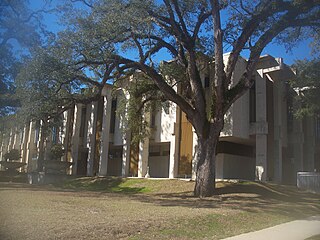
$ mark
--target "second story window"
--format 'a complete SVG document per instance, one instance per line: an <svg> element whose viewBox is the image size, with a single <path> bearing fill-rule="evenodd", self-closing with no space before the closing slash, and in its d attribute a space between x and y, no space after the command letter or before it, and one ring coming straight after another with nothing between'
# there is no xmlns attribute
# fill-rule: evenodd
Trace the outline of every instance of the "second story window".
<svg viewBox="0 0 320 240"><path fill-rule="evenodd" d="M81 109L81 117L80 128L80 132L79 136L82 137L86 136L85 135L86 119L86 114L87 112L85 107Z"/></svg>
<svg viewBox="0 0 320 240"><path fill-rule="evenodd" d="M249 91L249 121L252 122L256 122L256 97L255 82L251 87Z"/></svg>
<svg viewBox="0 0 320 240"><path fill-rule="evenodd" d="M52 130L52 143L55 144L57 143L57 134L58 130L57 132L57 127L53 127Z"/></svg>
<svg viewBox="0 0 320 240"><path fill-rule="evenodd" d="M209 76L206 76L204 79L204 88L209 88L210 84L210 80Z"/></svg>
<svg viewBox="0 0 320 240"><path fill-rule="evenodd" d="M113 99L112 101L111 112L110 127L110 133L114 133L115 131L116 114L117 103L117 99Z"/></svg>
<svg viewBox="0 0 320 240"><path fill-rule="evenodd" d="M315 120L315 131L316 139L319 140L320 140L320 116L317 116Z"/></svg>

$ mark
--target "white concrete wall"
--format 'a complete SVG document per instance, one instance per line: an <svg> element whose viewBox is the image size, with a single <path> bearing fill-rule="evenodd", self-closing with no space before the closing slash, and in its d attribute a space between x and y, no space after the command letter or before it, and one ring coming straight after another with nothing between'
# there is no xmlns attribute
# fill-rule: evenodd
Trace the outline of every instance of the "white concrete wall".
<svg viewBox="0 0 320 240"><path fill-rule="evenodd" d="M254 158L242 156L227 154L223 153L219 153L217 156L216 161L216 178L219 179L231 178L243 179L247 179L252 180L253 177L254 179L254 162L255 162Z"/></svg>
<svg viewBox="0 0 320 240"><path fill-rule="evenodd" d="M149 157L149 173L151 177L169 177L169 171L168 173L169 165L169 156L151 156L153 157Z"/></svg>
<svg viewBox="0 0 320 240"><path fill-rule="evenodd" d="M171 140L173 133L174 135L174 130L176 119L176 104L170 102L167 111L163 108L156 113L155 120L155 126L153 135L155 143L156 142L167 142Z"/></svg>
<svg viewBox="0 0 320 240"><path fill-rule="evenodd" d="M72 170L72 174L76 175L77 171L79 154L80 136L80 130L82 110L83 105L81 104L80 104L75 105L75 106L73 118L74 118L73 124L71 146L71 162L73 162Z"/></svg>
<svg viewBox="0 0 320 240"><path fill-rule="evenodd" d="M123 145L127 142L126 139L126 133L127 129L126 120L126 112L118 113L117 111L115 121L115 130L113 136L113 141L114 145ZM117 95L117 108L122 100L123 102L123 98L129 99L129 94L126 92L119 92Z"/></svg>
<svg viewBox="0 0 320 240"><path fill-rule="evenodd" d="M232 105L228 112L225 116L225 124L224 128L221 133L221 136L231 136L243 138L249 138L249 130L250 126L249 117L249 92L247 92ZM245 70L246 65L246 61L241 57L235 67L235 73L232 77L231 81L233 86L238 82L241 76ZM224 54L224 62L226 63L230 54Z"/></svg>

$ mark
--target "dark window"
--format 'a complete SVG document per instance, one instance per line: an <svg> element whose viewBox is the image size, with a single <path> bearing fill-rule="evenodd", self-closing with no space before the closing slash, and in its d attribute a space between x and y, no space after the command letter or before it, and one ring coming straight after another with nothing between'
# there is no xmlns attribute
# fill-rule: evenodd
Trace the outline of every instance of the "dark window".
<svg viewBox="0 0 320 240"><path fill-rule="evenodd" d="M34 142L37 143L39 140L39 128L36 128L35 131L35 137L34 140L35 138Z"/></svg>
<svg viewBox="0 0 320 240"><path fill-rule="evenodd" d="M210 79L207 75L204 80L204 87L207 88L210 86Z"/></svg>
<svg viewBox="0 0 320 240"><path fill-rule="evenodd" d="M156 121L156 111L157 110L153 109L151 111L151 126L149 127L154 128L156 124L155 125Z"/></svg>
<svg viewBox="0 0 320 240"><path fill-rule="evenodd" d="M87 113L85 106L83 109L82 107L81 113L81 117L80 128L80 132L79 136L82 137L86 136L85 135L86 118L86 111Z"/></svg>
<svg viewBox="0 0 320 240"><path fill-rule="evenodd" d="M294 91L290 89L290 86L288 82L286 84L286 93L287 99L286 97L287 103L287 131L290 132L288 133L293 132L294 116L294 108L293 104L294 100L294 96L295 92L292 92Z"/></svg>
<svg viewBox="0 0 320 240"><path fill-rule="evenodd" d="M53 127L52 130L52 143L56 144L57 142L57 132L58 132L56 127Z"/></svg>
<svg viewBox="0 0 320 240"><path fill-rule="evenodd" d="M111 112L110 127L110 133L114 133L115 132L115 128L116 114L117 100L115 99L112 100Z"/></svg>
<svg viewBox="0 0 320 240"><path fill-rule="evenodd" d="M251 87L249 91L249 103L250 101L249 110L249 118L250 122L256 122L256 97L255 82Z"/></svg>
<svg viewBox="0 0 320 240"><path fill-rule="evenodd" d="M320 117L317 117L316 120L315 129L316 139L319 140L320 140Z"/></svg>
<svg viewBox="0 0 320 240"><path fill-rule="evenodd" d="M35 132L34 143L37 143L39 141L40 131L40 121L37 121L35 125L36 125L35 128Z"/></svg>

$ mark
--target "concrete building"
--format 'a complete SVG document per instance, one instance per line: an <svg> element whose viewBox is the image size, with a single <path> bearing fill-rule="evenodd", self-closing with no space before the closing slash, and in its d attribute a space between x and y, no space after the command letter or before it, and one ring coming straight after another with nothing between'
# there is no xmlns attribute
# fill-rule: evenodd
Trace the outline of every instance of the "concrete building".
<svg viewBox="0 0 320 240"><path fill-rule="evenodd" d="M148 124L150 135L136 145L131 144L131 133L127 126L126 117L126 111L116 113L122 100L130 97L125 88L114 89L113 85L106 85L104 89L100 100L86 105L77 104L62 115L62 124L58 127L53 128L43 144L46 150L45 159L49 160L49 148L56 143L62 143L66 151L61 160L74 163L69 174L93 176L123 176L169 178L191 178L195 176L195 163L193 159L197 142L197 138L192 125L188 122L184 113L174 103L168 103L161 109L146 114L143 118ZM216 174L217 179L243 179L267 181L272 181L280 183L295 183L296 171L312 171L320 168L319 142L320 138L320 120L311 118L298 120L293 117L292 108L294 92L288 85L288 80L294 76L294 72L280 60L267 55L261 57L255 75L255 83L250 90L232 105L225 117L225 126L221 134L219 143L217 147ZM35 171L39 151L41 135L40 127L41 123L32 122L19 129L15 129L1 137L0 157L11 149L20 149L22 157L21 161L28 163L28 171ZM203 67L202 79L206 94L210 94L210 81L212 70L210 63L205 63ZM236 83L245 69L246 59L240 59L237 64L235 73L232 79L232 84ZM229 58L227 53L224 58Z"/></svg>

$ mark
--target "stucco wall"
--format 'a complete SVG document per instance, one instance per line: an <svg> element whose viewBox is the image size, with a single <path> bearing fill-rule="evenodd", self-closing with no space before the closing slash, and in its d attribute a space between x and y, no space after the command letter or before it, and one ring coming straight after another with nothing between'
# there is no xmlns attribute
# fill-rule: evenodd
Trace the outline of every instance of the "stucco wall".
<svg viewBox="0 0 320 240"><path fill-rule="evenodd" d="M174 126L176 119L176 106L175 104L170 102L167 106L162 108L156 113L155 120L155 124L154 133L153 137L155 142L169 142L171 139L172 134L174 134Z"/></svg>
<svg viewBox="0 0 320 240"><path fill-rule="evenodd" d="M232 105L228 112L225 116L225 124L224 128L221 133L221 136L232 136L244 138L249 138L249 100L249 92L247 92ZM235 85L239 80L241 76L245 70L246 62L243 58L240 58L235 68L235 73L232 77L232 85ZM224 54L224 61L227 62L229 54Z"/></svg>
<svg viewBox="0 0 320 240"><path fill-rule="evenodd" d="M255 178L255 159L250 157L240 156L222 153L221 153L217 155L216 162L216 178L219 179L239 179L254 180Z"/></svg>

